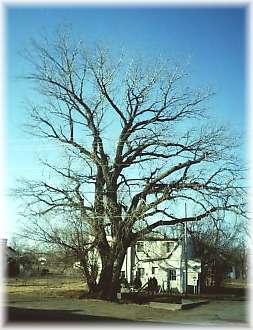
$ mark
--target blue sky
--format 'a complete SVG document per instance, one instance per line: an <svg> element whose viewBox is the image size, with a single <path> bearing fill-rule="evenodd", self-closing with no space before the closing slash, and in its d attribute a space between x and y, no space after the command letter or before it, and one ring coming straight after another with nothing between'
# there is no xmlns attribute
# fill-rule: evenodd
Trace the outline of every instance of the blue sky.
<svg viewBox="0 0 253 330"><path fill-rule="evenodd" d="M81 38L89 44L101 41L110 46L113 51L118 51L123 45L130 54L140 53L149 61L155 60L158 56L171 57L183 63L189 63L187 67L191 75L191 84L198 87L209 86L215 90L216 94L210 104L212 112L217 119L223 121L245 136L246 130L246 70L247 39L246 30L246 9L242 7L205 7L201 8L195 7L124 7L49 7L7 6L6 11L6 62L7 66L6 81L7 90L6 97L6 166L7 178L6 183L7 189L15 185L15 179L21 175L30 177L39 170L36 160L37 155L36 142L22 132L22 126L27 110L24 106L25 99L34 95L30 85L26 81L16 78L29 70L29 64L18 54L31 37L37 39L45 28L49 36L65 23L71 25L73 33ZM16 205L11 198L6 197L8 223L7 234L11 233L18 219ZM246 149L242 147L242 157Z"/></svg>

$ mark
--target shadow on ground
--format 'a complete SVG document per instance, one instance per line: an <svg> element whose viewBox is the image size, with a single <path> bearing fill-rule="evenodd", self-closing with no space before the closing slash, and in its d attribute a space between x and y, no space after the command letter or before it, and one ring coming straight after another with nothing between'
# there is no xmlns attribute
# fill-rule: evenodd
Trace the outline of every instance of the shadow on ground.
<svg viewBox="0 0 253 330"><path fill-rule="evenodd" d="M51 322L62 322L60 321L69 322L121 322L128 323L130 322L132 323L136 321L122 319L106 317L90 315L78 314L72 313L79 311L67 310L50 310L32 309L22 308L10 307L7 309L6 320L7 323L12 322Z"/></svg>

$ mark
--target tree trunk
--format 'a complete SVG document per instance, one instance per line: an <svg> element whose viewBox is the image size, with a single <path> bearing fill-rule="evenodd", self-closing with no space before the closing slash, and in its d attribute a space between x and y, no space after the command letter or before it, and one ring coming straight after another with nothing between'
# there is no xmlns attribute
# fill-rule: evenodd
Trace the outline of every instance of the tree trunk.
<svg viewBox="0 0 253 330"><path fill-rule="evenodd" d="M101 299L109 300L113 300L112 301L117 299L117 292L119 292L120 291L119 278L115 277L111 272L110 276L108 275L100 278L98 291L97 292L97 297Z"/></svg>
<svg viewBox="0 0 253 330"><path fill-rule="evenodd" d="M206 281L207 283L207 271L202 270L202 273L201 271L199 280L200 284L199 282L200 288L200 292L203 293L206 289L207 285Z"/></svg>
<svg viewBox="0 0 253 330"><path fill-rule="evenodd" d="M102 268L98 285L97 297L102 299L109 300L116 300L117 298L117 294L120 290L120 274L126 251L122 248L121 248L120 252L118 252L117 256L113 255L113 254L104 260L102 262Z"/></svg>
<svg viewBox="0 0 253 330"><path fill-rule="evenodd" d="M97 287L96 278L93 273L92 270L89 269L87 256L82 256L80 259L81 265L83 270L83 274L85 278L86 283L89 289L89 293L92 294L93 294L97 291Z"/></svg>
<svg viewBox="0 0 253 330"><path fill-rule="evenodd" d="M225 267L224 269L224 264L221 264L221 262L217 261L215 263L214 272L213 270L214 276L214 285L216 289L217 290L221 288L223 282Z"/></svg>

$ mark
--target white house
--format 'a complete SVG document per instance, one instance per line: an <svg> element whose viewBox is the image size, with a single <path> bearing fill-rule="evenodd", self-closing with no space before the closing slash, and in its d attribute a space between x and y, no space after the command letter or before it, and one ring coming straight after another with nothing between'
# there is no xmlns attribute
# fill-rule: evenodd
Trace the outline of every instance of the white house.
<svg viewBox="0 0 253 330"><path fill-rule="evenodd" d="M132 284L135 277L139 272L142 285L145 285L150 277L155 277L161 289L165 291L170 290L181 293L185 292L186 282L187 284L187 292L198 293L199 291L199 275L201 272L201 261L198 259L192 259L191 246L189 239L187 245L186 253L184 253L184 237L178 238L165 238L162 234L151 235L153 236L148 236L138 241L135 245L128 247L121 271L121 275L125 277L128 283ZM96 263L100 269L101 266L101 262L97 253ZM76 262L73 266L75 268L80 268L80 262ZM113 237L107 236L107 240L111 243ZM187 278L185 275L187 272Z"/></svg>
<svg viewBox="0 0 253 330"><path fill-rule="evenodd" d="M196 293L198 292L198 280L201 269L201 262L197 259L191 259L190 244L188 246L187 253L187 257L185 260L184 246L183 239L173 238L170 239L161 236L154 237L148 237L142 240L138 241L136 245L128 248L122 268L122 274L127 279L128 283L132 283L138 271L143 285L148 282L149 277L156 277L159 286L164 290L170 289L181 293L185 291L185 283L187 282L187 290ZM185 275L185 269L187 269L187 280Z"/></svg>

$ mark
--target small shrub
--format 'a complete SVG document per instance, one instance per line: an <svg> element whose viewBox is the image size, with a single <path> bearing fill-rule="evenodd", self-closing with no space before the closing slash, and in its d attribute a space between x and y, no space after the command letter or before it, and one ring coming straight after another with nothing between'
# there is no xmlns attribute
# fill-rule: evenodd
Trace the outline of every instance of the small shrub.
<svg viewBox="0 0 253 330"><path fill-rule="evenodd" d="M41 275L44 276L48 274L49 274L49 269L43 268L41 271Z"/></svg>

